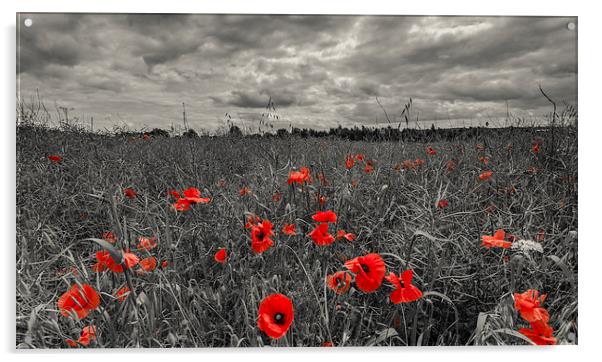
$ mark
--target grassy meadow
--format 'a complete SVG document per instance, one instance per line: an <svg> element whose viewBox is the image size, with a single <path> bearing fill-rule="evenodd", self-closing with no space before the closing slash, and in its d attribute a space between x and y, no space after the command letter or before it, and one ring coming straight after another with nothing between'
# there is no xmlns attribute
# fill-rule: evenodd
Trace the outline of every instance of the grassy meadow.
<svg viewBox="0 0 602 362"><path fill-rule="evenodd" d="M518 329L530 326L515 309L513 294L535 289L546 296L544 303L557 344L577 344L577 137L575 128L558 128L553 141L550 133L521 128L500 135L494 130L468 140L422 143L348 141L335 138L200 137L196 138L129 138L39 127L17 127L16 347L20 348L70 348L67 340L77 340L85 326L96 326L96 337L87 347L256 347L265 345L319 347L328 342L335 346L477 345L524 345L532 342ZM414 271L413 284L424 293L417 302L394 304L388 298L394 287L385 280L375 293L363 293L352 283L348 293L337 294L325 284L326 276L345 269L345 261L370 253L381 254L388 272ZM257 328L259 302L272 293L283 293L293 302L294 320L284 338L272 339ZM138 265L121 273L93 271L97 253L107 246L95 240L110 230L116 237L115 251L131 249L139 258L155 257L158 266L145 273ZM100 295L100 306L81 319L63 316L56 305L61 295L76 283L91 285ZM316 226L311 217L319 210L333 210L338 216L330 231L344 230L357 236L352 242L342 238L327 246L317 246L307 234ZM259 255L251 249L251 231L244 225L253 214L274 223L274 245ZM188 211L175 211L169 190L182 190L196 186L211 202L193 205ZM493 235L499 228L514 236L511 248L482 247L482 235ZM289 172L306 166L311 172L311 183L288 185ZM156 237L157 247L151 250L137 248L139 237ZM285 235L281 230L284 224L295 223L297 235ZM223 265L213 257L221 247L228 251ZM121 299L114 293L128 285L131 291ZM492 170L492 177L484 182L478 175ZM123 196L126 188L136 191L134 199ZM346 168L347 155L354 157L354 167ZM48 155L60 155L60 162L49 161ZM534 143L542 146L539 153L532 152ZM374 170L366 173L368 160ZM425 152L431 146L435 154Z"/></svg>

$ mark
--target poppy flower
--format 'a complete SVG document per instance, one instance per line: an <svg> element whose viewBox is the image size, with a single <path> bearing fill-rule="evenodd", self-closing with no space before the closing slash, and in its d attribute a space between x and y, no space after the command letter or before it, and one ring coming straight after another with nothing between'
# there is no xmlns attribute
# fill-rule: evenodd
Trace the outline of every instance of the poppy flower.
<svg viewBox="0 0 602 362"><path fill-rule="evenodd" d="M549 314L547 310L541 306L545 299L546 295L544 294L540 296L537 290L530 289L521 294L517 293L514 293L515 309L520 313L521 317L529 322L541 321L544 323L548 323L549 319Z"/></svg>
<svg viewBox="0 0 602 362"><path fill-rule="evenodd" d="M427 162L423 159L416 159L414 163L415 166L418 167L426 163Z"/></svg>
<svg viewBox="0 0 602 362"><path fill-rule="evenodd" d="M243 197L247 195L251 195L252 193L250 189L247 187L245 186L240 189L239 194L242 198Z"/></svg>
<svg viewBox="0 0 602 362"><path fill-rule="evenodd" d="M310 177L310 171L309 169L305 167L301 167L299 171L290 171L289 173L288 184L291 185L294 183L297 183L301 185L306 182L309 181Z"/></svg>
<svg viewBox="0 0 602 362"><path fill-rule="evenodd" d="M120 302L124 302L126 299L130 291L130 289L126 286L124 286L116 292L115 296L118 300Z"/></svg>
<svg viewBox="0 0 602 362"><path fill-rule="evenodd" d="M314 230L310 232L309 236L310 236L316 245L323 246L331 245L334 241L334 237L328 232L328 222L323 222L318 225Z"/></svg>
<svg viewBox="0 0 602 362"><path fill-rule="evenodd" d="M142 237L139 237L139 243L137 246L138 250L139 249L151 250L157 247L156 237L157 236L149 238L145 237L140 236Z"/></svg>
<svg viewBox="0 0 602 362"><path fill-rule="evenodd" d="M140 260L139 264L142 269L147 272L154 271L152 270L156 269L157 263L156 258L151 256L147 258Z"/></svg>
<svg viewBox="0 0 602 362"><path fill-rule="evenodd" d="M57 155L49 155L48 158L52 163L57 164L61 162L62 158L61 156Z"/></svg>
<svg viewBox="0 0 602 362"><path fill-rule="evenodd" d="M343 238L348 239L346 240L351 241L355 240L356 236L355 234L351 233L346 233L345 230L338 230L337 235L337 240L339 240Z"/></svg>
<svg viewBox="0 0 602 362"><path fill-rule="evenodd" d="M320 206L320 208L323 208L325 204L326 200L326 197L323 195L319 195L318 193L317 198L318 196L318 202Z"/></svg>
<svg viewBox="0 0 602 362"><path fill-rule="evenodd" d="M179 192L175 190L174 191L173 189L168 191L169 194L176 199L180 199L181 197Z"/></svg>
<svg viewBox="0 0 602 362"><path fill-rule="evenodd" d="M490 179L493 175L493 171L485 171L479 175L479 179L482 181L486 181Z"/></svg>
<svg viewBox="0 0 602 362"><path fill-rule="evenodd" d="M537 345L552 345L556 344L556 339L553 335L553 329L546 323L542 321L536 321L531 323L530 321L531 329L527 328L520 328L519 332L527 337Z"/></svg>
<svg viewBox="0 0 602 362"><path fill-rule="evenodd" d="M422 293L416 286L412 285L413 271L411 269L403 271L399 279L398 276L391 272L391 273L385 278L395 286L395 290L390 294L390 300L395 304L412 302L417 300L422 297ZM400 283L403 282L403 285Z"/></svg>
<svg viewBox="0 0 602 362"><path fill-rule="evenodd" d="M125 269L129 269L139 263L139 258L135 254L128 252L123 252L123 259L121 264L117 264L111 256L108 251L104 250L102 251L98 251L96 254L97 263L92 267L93 271L97 272L101 272L107 269L107 268L114 272L121 273L125 270L123 267L125 264Z"/></svg>
<svg viewBox="0 0 602 362"><path fill-rule="evenodd" d="M79 344L84 345L82 346L87 346L89 345L91 341L96 340L96 326L87 326L82 329L82 332L79 339L78 340Z"/></svg>
<svg viewBox="0 0 602 362"><path fill-rule="evenodd" d="M330 341L326 341L320 346L323 347L334 347L333 343Z"/></svg>
<svg viewBox="0 0 602 362"><path fill-rule="evenodd" d="M164 260L161 265L163 269L166 269L167 268L169 264L167 260Z"/></svg>
<svg viewBox="0 0 602 362"><path fill-rule="evenodd" d="M433 148L430 146L426 148L426 153L430 155L436 155L437 153L437 151Z"/></svg>
<svg viewBox="0 0 602 362"><path fill-rule="evenodd" d="M326 280L328 287L334 291L338 294L344 294L349 290L351 281L351 277L348 272L339 271L331 275L328 275Z"/></svg>
<svg viewBox="0 0 602 362"><path fill-rule="evenodd" d="M533 143L532 149L531 149L533 153L538 154L540 151L540 147L539 143L535 143L534 145Z"/></svg>
<svg viewBox="0 0 602 362"><path fill-rule="evenodd" d="M191 202L184 198L179 198L173 205L172 203L173 208L177 211L186 211L190 210L191 206Z"/></svg>
<svg viewBox="0 0 602 362"><path fill-rule="evenodd" d="M402 164L402 167L406 170L413 170L417 167L416 166L413 161L409 160L404 160Z"/></svg>
<svg viewBox="0 0 602 362"><path fill-rule="evenodd" d="M448 201L446 199L442 199L437 202L437 207L442 209L447 207L448 205Z"/></svg>
<svg viewBox="0 0 602 362"><path fill-rule="evenodd" d="M485 165L488 165L490 161L488 157L482 156L480 156L479 159L479 161Z"/></svg>
<svg viewBox="0 0 602 362"><path fill-rule="evenodd" d="M276 203L280 201L281 199L281 194L279 192L275 192L272 196L272 201Z"/></svg>
<svg viewBox="0 0 602 362"><path fill-rule="evenodd" d="M274 235L273 230L273 226L271 222L267 220L263 220L262 222L252 226L251 230L252 244L252 248L255 253L261 253L269 249L274 244L270 237Z"/></svg>
<svg viewBox="0 0 602 362"><path fill-rule="evenodd" d="M145 133L143 136L143 140L147 141L151 139L151 136L149 134Z"/></svg>
<svg viewBox="0 0 602 362"><path fill-rule="evenodd" d="M282 231L284 234L293 236L296 235L296 230L295 232L296 225L294 224L284 224Z"/></svg>
<svg viewBox="0 0 602 362"><path fill-rule="evenodd" d="M76 342L72 339L66 339L65 341L69 346L74 348L78 346L77 342Z"/></svg>
<svg viewBox="0 0 602 362"><path fill-rule="evenodd" d="M329 210L325 211L317 211L315 215L311 216L314 221L323 223L325 222L336 223L337 221L337 216L332 210Z"/></svg>
<svg viewBox="0 0 602 362"><path fill-rule="evenodd" d="M345 166L348 170L354 167L355 163L355 160L352 155L347 155L346 157Z"/></svg>
<svg viewBox="0 0 602 362"><path fill-rule="evenodd" d="M247 217L247 223L243 227L247 229L250 228L261 221L261 219L260 217L251 215Z"/></svg>
<svg viewBox="0 0 602 362"><path fill-rule="evenodd" d="M454 171L456 166L455 162L453 160L449 160L447 164L447 171L450 172Z"/></svg>
<svg viewBox="0 0 602 362"><path fill-rule="evenodd" d="M210 202L210 198L202 198L201 195L199 188L191 187L183 191L184 198L192 204L202 203L206 203Z"/></svg>
<svg viewBox="0 0 602 362"><path fill-rule="evenodd" d="M364 255L345 262L345 267L355 274L355 283L360 290L367 293L372 292L378 289L382 283L386 270L384 262L381 256L375 253Z"/></svg>
<svg viewBox="0 0 602 362"><path fill-rule="evenodd" d="M85 318L90 312L98 307L100 303L100 297L97 291L92 288L89 284L81 284L83 285L74 284L69 290L62 294L57 303L60 312L63 316L68 317L74 314L76 314L79 319Z"/></svg>
<svg viewBox="0 0 602 362"><path fill-rule="evenodd" d="M372 173L374 170L373 161L369 160L368 160L364 168L364 172L368 174Z"/></svg>
<svg viewBox="0 0 602 362"><path fill-rule="evenodd" d="M360 154L362 153L358 154L355 157L357 161L363 162L365 158L364 154Z"/></svg>
<svg viewBox="0 0 602 362"><path fill-rule="evenodd" d="M112 244L115 244L116 242L116 238L114 234L110 231L109 231L102 233L102 239Z"/></svg>
<svg viewBox="0 0 602 362"><path fill-rule="evenodd" d="M222 248L218 250L214 256L215 261L221 264L224 264L226 260L227 254L226 249L224 248Z"/></svg>
<svg viewBox="0 0 602 362"><path fill-rule="evenodd" d="M500 247L506 249L510 247L512 243L509 241L504 240L505 236L505 231L502 229L498 229L493 236L488 236L486 235L482 236L482 245L489 249L493 247Z"/></svg>
<svg viewBox="0 0 602 362"><path fill-rule="evenodd" d="M124 196L130 199L132 199L136 198L137 194L132 188L127 188L122 192L124 192Z"/></svg>
<svg viewBox="0 0 602 362"><path fill-rule="evenodd" d="M402 168L401 164L397 163L393 166L393 170L397 172L400 172L401 170L401 166Z"/></svg>
<svg viewBox="0 0 602 362"><path fill-rule="evenodd" d="M294 319L294 313L292 301L286 296L282 294L272 294L263 299L259 307L258 325L259 329L272 338L278 339L284 336L287 332Z"/></svg>

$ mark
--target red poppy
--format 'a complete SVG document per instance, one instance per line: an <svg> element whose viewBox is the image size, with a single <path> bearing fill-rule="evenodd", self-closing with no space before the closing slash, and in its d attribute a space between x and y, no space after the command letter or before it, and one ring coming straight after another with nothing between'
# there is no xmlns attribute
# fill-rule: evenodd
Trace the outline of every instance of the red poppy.
<svg viewBox="0 0 602 362"><path fill-rule="evenodd" d="M326 200L326 197L323 195L319 195L318 193L318 201L321 209L322 208L323 208L325 204Z"/></svg>
<svg viewBox="0 0 602 362"><path fill-rule="evenodd" d="M373 161L369 160L368 160L365 165L364 170L365 173L369 174L373 172L374 170Z"/></svg>
<svg viewBox="0 0 602 362"><path fill-rule="evenodd" d="M320 346L325 347L334 347L333 343L330 341L326 341Z"/></svg>
<svg viewBox="0 0 602 362"><path fill-rule="evenodd" d="M426 148L426 153L430 155L436 155L437 153L437 151L430 146Z"/></svg>
<svg viewBox="0 0 602 362"><path fill-rule="evenodd" d="M163 269L166 269L167 268L169 264L167 260L164 260L161 265Z"/></svg>
<svg viewBox="0 0 602 362"><path fill-rule="evenodd" d="M252 242L252 248L255 253L261 253L269 249L274 244L270 237L274 235L273 230L273 226L271 222L267 220L263 220L262 222L252 226L251 232Z"/></svg>
<svg viewBox="0 0 602 362"><path fill-rule="evenodd" d="M90 312L98 307L100 303L100 295L88 284L82 284L80 288L79 284L74 284L68 291L61 295L57 304L60 312L63 316L68 317L74 314L80 319L85 318Z"/></svg>
<svg viewBox="0 0 602 362"><path fill-rule="evenodd" d="M124 271L124 264L126 270L134 266L139 263L139 258L135 254L128 252L123 252L123 260L121 264L117 264L111 256L108 251L104 250L102 251L98 251L96 254L97 263L93 267L93 271L97 272L101 272L107 269L107 268L114 272L121 273Z"/></svg>
<svg viewBox="0 0 602 362"><path fill-rule="evenodd" d="M416 159L414 163L415 166L418 167L426 163L427 162L423 159Z"/></svg>
<svg viewBox="0 0 602 362"><path fill-rule="evenodd" d="M390 300L395 304L411 302L418 300L422 297L422 293L416 286L412 285L413 271L411 269L403 271L399 279L395 274L391 272L386 278L390 282L395 286L395 290L390 294ZM404 282L402 287L401 282Z"/></svg>
<svg viewBox="0 0 602 362"><path fill-rule="evenodd" d="M77 342L76 342L72 339L66 339L65 341L69 346L74 348L78 346Z"/></svg>
<svg viewBox="0 0 602 362"><path fill-rule="evenodd" d="M180 199L180 197L181 197L179 192L175 190L174 191L173 189L168 191L169 194L176 199Z"/></svg>
<svg viewBox="0 0 602 362"><path fill-rule="evenodd" d="M532 152L536 154L538 154L540 151L540 147L539 143L534 143L536 144L533 144L532 148Z"/></svg>
<svg viewBox="0 0 602 362"><path fill-rule="evenodd" d="M345 166L348 170L354 167L355 163L355 160L352 155L347 155L346 157Z"/></svg>
<svg viewBox="0 0 602 362"><path fill-rule="evenodd" d="M351 185L354 189L355 188L358 186L359 182L358 180L354 179L351 181Z"/></svg>
<svg viewBox="0 0 602 362"><path fill-rule="evenodd" d="M102 234L102 239L112 244L115 244L117 240L116 237L111 231L107 231Z"/></svg>
<svg viewBox="0 0 602 362"><path fill-rule="evenodd" d="M151 139L151 136L149 134L145 133L143 136L143 140L147 141Z"/></svg>
<svg viewBox="0 0 602 362"><path fill-rule="evenodd" d="M191 206L191 202L184 198L179 198L173 205L172 203L173 208L177 211L186 211L190 210Z"/></svg>
<svg viewBox="0 0 602 362"><path fill-rule="evenodd" d="M222 248L218 250L214 256L215 261L221 264L224 264L226 260L227 254L227 252L225 248Z"/></svg>
<svg viewBox="0 0 602 362"><path fill-rule="evenodd" d="M206 203L210 202L210 198L202 198L201 195L199 188L191 187L183 191L184 198L189 202L192 204L202 203Z"/></svg>
<svg viewBox="0 0 602 362"><path fill-rule="evenodd" d="M157 263L156 258L151 256L147 258L140 260L139 264L142 269L147 272L154 271L152 270L156 269Z"/></svg>
<svg viewBox="0 0 602 362"><path fill-rule="evenodd" d="M243 227L247 229L250 228L254 225L255 225L261 221L261 219L259 216L255 216L251 215L247 217L247 223Z"/></svg>
<svg viewBox="0 0 602 362"><path fill-rule="evenodd" d="M413 170L417 167L416 166L412 160L404 160L402 164L402 167L406 170Z"/></svg>
<svg viewBox="0 0 602 362"><path fill-rule="evenodd" d="M78 340L79 344L80 344L84 346L88 346L89 345L91 341L96 340L96 326L87 326L82 329L81 337Z"/></svg>
<svg viewBox="0 0 602 362"><path fill-rule="evenodd" d="M136 198L137 194L132 188L127 188L122 192L124 192L124 196L130 199L132 199Z"/></svg>
<svg viewBox="0 0 602 362"><path fill-rule="evenodd" d="M450 172L454 171L456 166L455 162L453 160L449 160L447 164L447 171Z"/></svg>
<svg viewBox="0 0 602 362"><path fill-rule="evenodd" d="M294 183L297 183L301 185L306 182L310 180L310 171L307 167L302 167L301 166L300 171L290 171L289 173L288 184L291 185Z"/></svg>
<svg viewBox="0 0 602 362"><path fill-rule="evenodd" d="M400 172L401 170L401 166L402 168L401 164L397 163L393 166L393 170L397 172Z"/></svg>
<svg viewBox="0 0 602 362"><path fill-rule="evenodd" d="M289 298L282 294L272 294L263 299L259 307L258 326L260 330L267 334L270 338L278 339L284 336L287 332L294 319L294 313L292 301Z"/></svg>
<svg viewBox="0 0 602 362"><path fill-rule="evenodd" d="M514 292L515 308L520 314L522 318L530 322L542 321L544 323L548 323L549 319L549 314L547 310L541 306L545 299L546 295L544 294L540 296L537 290L530 289L521 294Z"/></svg>
<svg viewBox="0 0 602 362"><path fill-rule="evenodd" d="M346 233L345 230L338 230L337 235L337 240L339 240L343 238L348 239L346 240L351 241L355 240L356 236L355 234L351 233Z"/></svg>
<svg viewBox="0 0 602 362"><path fill-rule="evenodd" d="M486 235L482 236L482 245L489 249L493 247L500 247L505 249L509 248L512 244L511 242L504 240L505 236L505 231L502 229L498 229L493 236L488 236Z"/></svg>
<svg viewBox="0 0 602 362"><path fill-rule="evenodd" d="M142 237L139 237L139 243L137 246L138 250L139 249L151 250L157 247L156 237L157 236L149 238L145 237L140 236Z"/></svg>
<svg viewBox="0 0 602 362"><path fill-rule="evenodd" d="M242 198L243 197L247 195L251 195L252 193L250 189L247 187L245 186L240 189L239 194Z"/></svg>
<svg viewBox="0 0 602 362"><path fill-rule="evenodd" d="M124 302L126 299L130 291L130 289L126 286L125 286L120 289L120 290L116 292L115 296L118 300L120 302Z"/></svg>
<svg viewBox="0 0 602 362"><path fill-rule="evenodd" d="M323 246L331 245L334 241L334 237L328 232L328 222L323 222L318 225L314 230L310 232L309 236L310 236L316 245Z"/></svg>
<svg viewBox="0 0 602 362"><path fill-rule="evenodd" d="M525 328L520 328L519 332L527 337L537 345L552 345L556 344L556 339L553 335L553 330L548 324L541 321L530 322L531 329Z"/></svg>
<svg viewBox="0 0 602 362"><path fill-rule="evenodd" d="M325 211L317 211L315 215L311 216L314 221L323 223L325 222L336 223L337 221L337 216L332 210L329 210Z"/></svg>
<svg viewBox="0 0 602 362"><path fill-rule="evenodd" d="M281 194L279 192L275 192L272 197L272 201L276 203L280 201L281 199Z"/></svg>
<svg viewBox="0 0 602 362"><path fill-rule="evenodd" d="M490 160L489 159L489 158L484 156L480 156L479 159L479 161L485 165L488 165Z"/></svg>
<svg viewBox="0 0 602 362"><path fill-rule="evenodd" d="M486 181L490 179L493 175L493 171L485 171L479 175L480 180L482 181Z"/></svg>
<svg viewBox="0 0 602 362"><path fill-rule="evenodd" d="M386 269L383 259L379 254L372 253L364 256L361 256L345 262L345 267L355 274L355 282L358 288L359 289L367 293L372 292L378 289L382 283Z"/></svg>
<svg viewBox="0 0 602 362"><path fill-rule="evenodd" d="M448 205L448 201L446 199L442 199L437 202L437 207L442 209L447 207Z"/></svg>
<svg viewBox="0 0 602 362"><path fill-rule="evenodd" d="M296 235L296 230L295 232L296 225L294 224L284 224L282 231L284 234L293 236Z"/></svg>
<svg viewBox="0 0 602 362"><path fill-rule="evenodd" d="M351 282L351 276L346 272L342 271L338 271L332 275L327 276L327 286L338 294L344 294L349 290Z"/></svg>
<svg viewBox="0 0 602 362"><path fill-rule="evenodd" d="M51 162L57 164L61 162L62 158L61 156L57 155L49 155L48 158Z"/></svg>

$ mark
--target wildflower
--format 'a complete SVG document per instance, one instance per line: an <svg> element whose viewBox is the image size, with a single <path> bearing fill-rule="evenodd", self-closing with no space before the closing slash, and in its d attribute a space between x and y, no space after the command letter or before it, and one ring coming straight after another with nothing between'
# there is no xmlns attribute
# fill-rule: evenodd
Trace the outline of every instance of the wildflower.
<svg viewBox="0 0 602 362"><path fill-rule="evenodd" d="M115 293L115 297L117 298L119 302L124 302L127 297L128 293L129 295L130 289L126 286L123 287Z"/></svg>
<svg viewBox="0 0 602 362"><path fill-rule="evenodd" d="M309 181L310 177L310 171L309 169L305 167L301 167L300 171L290 171L289 173L288 184L291 185L294 183L297 183L301 185L306 182Z"/></svg>
<svg viewBox="0 0 602 362"><path fill-rule="evenodd" d="M313 239L314 243L320 246L324 246L332 244L334 241L334 237L328 233L328 222L322 222L308 235Z"/></svg>
<svg viewBox="0 0 602 362"><path fill-rule="evenodd" d="M225 248L222 248L218 250L214 256L215 261L221 264L224 264L226 260L227 254L227 252Z"/></svg>
<svg viewBox="0 0 602 362"><path fill-rule="evenodd" d="M130 199L132 199L136 198L137 194L132 188L127 188L122 192L124 192L124 196Z"/></svg>
<svg viewBox="0 0 602 362"><path fill-rule="evenodd" d="M430 155L436 155L437 153L437 151L433 148L430 146L426 148L426 153Z"/></svg>
<svg viewBox="0 0 602 362"><path fill-rule="evenodd" d="M295 229L296 225L294 224L284 224L282 231L284 234L292 236L296 235L296 233Z"/></svg>
<svg viewBox="0 0 602 362"><path fill-rule="evenodd" d="M441 209L446 208L448 205L448 201L446 199L442 199L437 202L437 207Z"/></svg>
<svg viewBox="0 0 602 362"><path fill-rule="evenodd" d="M81 337L78 340L79 344L80 344L84 346L88 346L89 345L91 341L96 340L96 326L87 326L82 329Z"/></svg>
<svg viewBox="0 0 602 362"><path fill-rule="evenodd" d="M415 167L418 167L426 163L427 162L423 159L416 159L414 163Z"/></svg>
<svg viewBox="0 0 602 362"><path fill-rule="evenodd" d="M552 336L553 331L551 327L547 323L540 321L530 322L531 329L527 328L520 328L519 332L527 337L537 345L554 345L556 342L556 338Z"/></svg>
<svg viewBox="0 0 602 362"><path fill-rule="evenodd" d="M339 240L343 238L348 239L346 240L351 241L355 240L356 236L355 234L351 233L346 233L345 230L338 230L337 235L337 240Z"/></svg>
<svg viewBox="0 0 602 362"><path fill-rule="evenodd" d="M188 201L189 203L193 204L202 203L206 203L210 202L210 198L202 198L201 195L199 188L191 187L183 191L184 199Z"/></svg>
<svg viewBox="0 0 602 362"><path fill-rule="evenodd" d="M486 235L482 236L482 245L489 249L493 247L500 247L505 249L510 247L512 243L508 241L504 240L505 236L505 231L502 229L498 229L493 236L488 236Z"/></svg>
<svg viewBox="0 0 602 362"><path fill-rule="evenodd" d="M137 246L138 250L139 249L151 250L157 247L156 237L157 236L149 238L145 237L140 236L142 237L139 237L139 243Z"/></svg>
<svg viewBox="0 0 602 362"><path fill-rule="evenodd" d="M447 163L447 171L450 172L454 171L456 166L455 162L453 160L449 160Z"/></svg>
<svg viewBox="0 0 602 362"><path fill-rule="evenodd" d="M250 189L247 187L245 186L240 189L239 194L242 198L243 197L247 195L251 195L252 193Z"/></svg>
<svg viewBox="0 0 602 362"><path fill-rule="evenodd" d="M101 272L107 269L107 268L114 272L121 273L124 271L124 265L126 270L139 263L139 258L135 254L128 252L124 252L122 255L122 263L118 264L115 261L108 251L104 250L102 251L98 251L96 254L97 263L92 267L93 271L97 272Z"/></svg>
<svg viewBox="0 0 602 362"><path fill-rule="evenodd" d="M399 279L395 274L391 272L386 278L390 282L395 286L395 290L390 294L390 300L395 304L411 302L418 300L422 297L422 293L416 286L412 285L413 271L411 269L403 271ZM403 287L400 282L400 278L403 283Z"/></svg>
<svg viewBox="0 0 602 362"><path fill-rule="evenodd" d="M116 242L116 238L114 234L110 231L109 231L102 233L102 239L112 244L115 244Z"/></svg>
<svg viewBox="0 0 602 362"><path fill-rule="evenodd" d="M247 229L250 228L261 221L261 217L251 215L247 217L247 223L243 227Z"/></svg>
<svg viewBox="0 0 602 362"><path fill-rule="evenodd" d="M145 133L144 132L143 139L143 140L148 141L152 138L151 137L149 134Z"/></svg>
<svg viewBox="0 0 602 362"><path fill-rule="evenodd" d="M535 143L534 145L533 143L532 149L531 149L533 153L537 154L540 153L540 147L539 143Z"/></svg>
<svg viewBox="0 0 602 362"><path fill-rule="evenodd" d="M282 294L271 294L262 300L259 307L258 325L259 329L265 333L270 337L276 339L283 337L287 332L294 319L294 312L292 302L289 298Z"/></svg>
<svg viewBox="0 0 602 362"><path fill-rule="evenodd" d="M355 163L355 160L352 155L347 155L346 157L345 166L348 170L354 167Z"/></svg>
<svg viewBox="0 0 602 362"><path fill-rule="evenodd" d="M493 171L485 171L479 175L479 179L482 181L486 181L490 179L493 175Z"/></svg>
<svg viewBox="0 0 602 362"><path fill-rule="evenodd" d="M320 211L316 212L316 214L312 216L312 219L317 222L325 222L336 223L337 221L337 216L332 210L329 210L325 211Z"/></svg>
<svg viewBox="0 0 602 362"><path fill-rule="evenodd" d="M546 295L544 294L540 296L537 290L530 289L521 294L517 293L514 293L515 309L520 313L521 317L529 322L541 321L544 323L548 323L549 319L549 314L547 310L541 306L545 299Z"/></svg>
<svg viewBox="0 0 602 362"><path fill-rule="evenodd" d="M157 263L156 258L151 256L147 258L140 260L139 264L142 269L147 272L154 271L152 270L156 269Z"/></svg>
<svg viewBox="0 0 602 362"><path fill-rule="evenodd" d="M397 172L400 172L401 170L401 166L402 168L401 164L397 163L393 166L393 170Z"/></svg>
<svg viewBox="0 0 602 362"><path fill-rule="evenodd" d="M74 284L68 291L61 295L57 304L60 312L63 316L68 317L74 314L80 319L85 318L90 312L98 307L100 303L100 297L97 291L92 288L89 284L81 284L83 285Z"/></svg>
<svg viewBox="0 0 602 362"><path fill-rule="evenodd" d="M365 165L364 170L365 173L369 174L373 172L374 170L373 161L369 160L368 160Z"/></svg>
<svg viewBox="0 0 602 362"><path fill-rule="evenodd" d="M357 161L363 162L365 158L364 154L360 153L361 154L357 154L355 157Z"/></svg>
<svg viewBox="0 0 602 362"><path fill-rule="evenodd" d="M69 346L74 348L78 346L77 342L76 342L72 339L66 339L65 341Z"/></svg>
<svg viewBox="0 0 602 362"><path fill-rule="evenodd" d="M169 194L176 199L180 199L181 197L179 192L175 190L174 191L173 189L168 191Z"/></svg>
<svg viewBox="0 0 602 362"><path fill-rule="evenodd" d="M252 226L251 230L252 244L252 248L255 253L261 253L267 250L273 245L273 241L269 238L274 235L273 231L273 226L271 222L267 220L263 220L262 222Z"/></svg>
<svg viewBox="0 0 602 362"><path fill-rule="evenodd" d="M482 156L480 156L479 159L479 161L485 165L488 165L490 161L488 157Z"/></svg>
<svg viewBox="0 0 602 362"><path fill-rule="evenodd" d="M167 260L164 260L161 265L163 269L165 269L168 267L168 263L169 264Z"/></svg>
<svg viewBox="0 0 602 362"><path fill-rule="evenodd" d="M318 202L320 206L320 208L323 208L325 206L326 198L324 195L319 195L318 193L317 198L318 196Z"/></svg>
<svg viewBox="0 0 602 362"><path fill-rule="evenodd" d="M334 347L333 343L330 341L326 341L320 346L323 347Z"/></svg>
<svg viewBox="0 0 602 362"><path fill-rule="evenodd" d="M62 161L62 157L58 155L49 155L48 158L52 163L57 164L61 162Z"/></svg>
<svg viewBox="0 0 602 362"><path fill-rule="evenodd" d="M191 204L187 199L183 198L179 198L173 205L172 203L173 208L177 211L186 211L190 210L191 206Z"/></svg>
<svg viewBox="0 0 602 362"><path fill-rule="evenodd" d="M378 289L382 283L385 273L385 265L381 255L374 253L364 255L345 262L345 267L355 274L355 282L358 288L359 289L367 293L372 292Z"/></svg>
<svg viewBox="0 0 602 362"><path fill-rule="evenodd" d="M348 272L339 271L331 275L328 275L326 281L329 288L334 291L338 294L344 294L349 290L351 281L351 277Z"/></svg>
<svg viewBox="0 0 602 362"><path fill-rule="evenodd" d="M281 199L281 195L280 192L276 191L272 196L272 200L274 203L278 203Z"/></svg>
<svg viewBox="0 0 602 362"><path fill-rule="evenodd" d="M409 160L404 160L402 164L402 167L407 170L413 170L417 167L416 166L413 161Z"/></svg>

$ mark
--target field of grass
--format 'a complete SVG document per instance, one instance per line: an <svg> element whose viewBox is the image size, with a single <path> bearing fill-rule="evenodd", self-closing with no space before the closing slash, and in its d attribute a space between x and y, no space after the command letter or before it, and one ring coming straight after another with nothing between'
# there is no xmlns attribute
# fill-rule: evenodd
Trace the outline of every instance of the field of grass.
<svg viewBox="0 0 602 362"><path fill-rule="evenodd" d="M133 139L20 126L17 131L17 316L16 344L20 348L69 348L66 339L78 340L84 326L96 326L96 338L89 347L202 347L295 346L318 347L329 341L335 346L476 345L529 344L529 339L517 331L529 325L515 309L513 294L535 289L547 296L542 306L549 311L549 323L558 344L577 344L577 129L559 128L553 143L548 132L518 129L509 137L491 133L470 141L421 143L353 142L337 139L218 137ZM370 253L380 253L388 272L414 271L414 283L424 294L416 302L393 304L389 299L393 285L385 280L374 293L363 293L353 284L348 292L338 295L324 283L327 275L346 270L345 261ZM150 272L141 272L139 265L121 273L92 271L101 244L89 238L101 239L108 230L117 235L114 250L130 249L142 259L154 255L159 266ZM274 340L260 331L257 324L259 303L272 293L283 293L293 302L294 321L284 337ZM81 320L60 314L57 301L74 283L89 284L100 293L100 305ZM334 210L338 221L329 227L332 234L341 229L357 236L352 242L342 238L327 246L317 246L307 234L316 226L311 217L319 210ZM274 223L274 246L257 255L251 247L251 231L244 226L251 214ZM182 190L196 186L211 202L193 205L189 211L175 211L169 190ZM481 237L494 234L498 228L515 236L512 248L484 248ZM309 167L313 182L291 186L287 183L290 171ZM137 248L139 238L156 236L158 246L149 251ZM398 167L404 160L424 159L425 163L411 170ZM346 156L366 155L349 170L345 166ZM296 224L296 237L280 232L285 223ZM213 258L220 247L228 251L223 265ZM123 302L114 293L127 285L132 289ZM478 176L489 169L494 175L484 182ZM133 200L124 196L126 187L138 193ZM366 161L371 160L374 171L365 173ZM50 162L48 155L60 155L61 162ZM539 154L532 151L534 142L542 144ZM429 145L437 152L433 156L424 151ZM447 200L447 207L438 207L438 200ZM456 168L447 169L451 159Z"/></svg>

